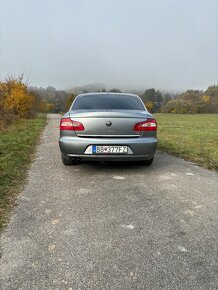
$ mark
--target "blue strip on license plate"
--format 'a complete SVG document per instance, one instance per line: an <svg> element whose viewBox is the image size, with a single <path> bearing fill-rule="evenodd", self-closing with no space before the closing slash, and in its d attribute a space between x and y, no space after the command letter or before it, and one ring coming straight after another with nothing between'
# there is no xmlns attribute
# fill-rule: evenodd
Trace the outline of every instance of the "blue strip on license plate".
<svg viewBox="0 0 218 290"><path fill-rule="evenodd" d="M92 153L95 154L96 152L96 145L93 145L92 148Z"/></svg>

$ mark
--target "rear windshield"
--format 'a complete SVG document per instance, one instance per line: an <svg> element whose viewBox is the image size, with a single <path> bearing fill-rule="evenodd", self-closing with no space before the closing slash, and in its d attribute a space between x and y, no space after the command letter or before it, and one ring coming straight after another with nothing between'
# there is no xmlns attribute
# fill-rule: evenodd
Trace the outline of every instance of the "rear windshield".
<svg viewBox="0 0 218 290"><path fill-rule="evenodd" d="M133 96L125 95L108 94L108 95L104 94L104 95L99 94L97 95L88 95L77 98L73 105L72 110L91 110L89 109L98 110L111 110L109 109L116 110L145 110L139 98Z"/></svg>

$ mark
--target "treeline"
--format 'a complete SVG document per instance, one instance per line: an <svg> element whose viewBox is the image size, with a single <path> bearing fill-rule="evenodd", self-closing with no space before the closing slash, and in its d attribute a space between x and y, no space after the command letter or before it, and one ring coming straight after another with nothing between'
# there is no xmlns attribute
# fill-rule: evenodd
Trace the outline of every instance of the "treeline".
<svg viewBox="0 0 218 290"><path fill-rule="evenodd" d="M218 85L212 85L214 86L209 86L206 91L194 90L189 90L183 93L178 95L173 98L168 100L165 104L163 104L161 108L161 112L166 113L186 114L189 113L193 114L200 113L218 113Z"/></svg>
<svg viewBox="0 0 218 290"><path fill-rule="evenodd" d="M150 112L155 113L160 112L164 113L185 114L208 113L218 113L218 85L214 85L208 87L205 91L197 90L187 90L186 92L178 94L172 93L164 93L160 91L153 88L147 89L142 93L135 91L130 92L138 94L141 98ZM121 90L117 88L107 90L103 88L93 90L91 86L90 87L84 86L84 91L82 86L79 88L79 93L84 93L96 91L99 92L107 92L105 91L114 92L121 92ZM78 94L78 87L76 92L72 91L72 95Z"/></svg>
<svg viewBox="0 0 218 290"><path fill-rule="evenodd" d="M166 93L164 94L159 91L152 88L144 91L140 96L149 111L153 113L159 112L163 113L186 114L211 113L218 113L218 85L214 85L208 87L206 91L194 90L189 90L183 93L179 94Z"/></svg>
<svg viewBox="0 0 218 290"><path fill-rule="evenodd" d="M85 87L85 91L75 91L67 92L63 90L56 90L55 88L51 87L44 88L30 87L24 82L23 76L17 77L7 77L4 81L0 81L0 127L3 127L7 124L9 124L17 118L32 118L37 112L48 113L59 113L66 112L69 108L73 100L78 93L95 91L104 92L108 91L113 92L122 92L117 88L107 90L103 88L98 89ZM150 112L154 113L158 112L167 113L184 114L189 113L193 114L198 113L218 113L218 85L208 86L206 91L194 90L189 90L181 94L163 93L160 91L153 88L147 89L142 93L135 91L133 93L139 94L141 98Z"/></svg>
<svg viewBox="0 0 218 290"><path fill-rule="evenodd" d="M53 87L49 86L50 87L44 88L30 87L30 92L35 95L36 98L39 105L38 107L40 112L44 112L57 113L66 111L67 107L67 99L69 95L66 91L62 90L57 90Z"/></svg>

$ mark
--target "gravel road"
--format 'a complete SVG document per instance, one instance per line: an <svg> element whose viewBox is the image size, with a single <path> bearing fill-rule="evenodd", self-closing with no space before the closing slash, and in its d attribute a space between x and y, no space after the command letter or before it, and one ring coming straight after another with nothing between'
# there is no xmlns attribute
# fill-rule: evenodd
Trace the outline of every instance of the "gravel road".
<svg viewBox="0 0 218 290"><path fill-rule="evenodd" d="M66 289L70 290L85 289L121 289L125 290L132 289L218 289L218 221L217 192L218 184L217 173L203 169L181 159L162 153L157 153L152 167L145 167L136 163L86 163L71 167L64 167L61 162L58 144L59 124L60 115L48 115L48 124L44 132L34 161L29 172L27 184L19 197L10 222L1 236L1 265L0 288L4 290L21 289Z"/></svg>

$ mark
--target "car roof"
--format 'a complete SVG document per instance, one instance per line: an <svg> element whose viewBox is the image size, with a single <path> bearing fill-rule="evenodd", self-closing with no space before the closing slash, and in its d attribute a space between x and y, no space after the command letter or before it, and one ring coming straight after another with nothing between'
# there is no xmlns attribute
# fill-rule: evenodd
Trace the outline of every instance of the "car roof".
<svg viewBox="0 0 218 290"><path fill-rule="evenodd" d="M85 93L77 95L77 99L78 98L86 96L101 95L117 95L130 96L138 98L141 98L138 95L129 93L125 93L113 92L92 92L90 93Z"/></svg>

